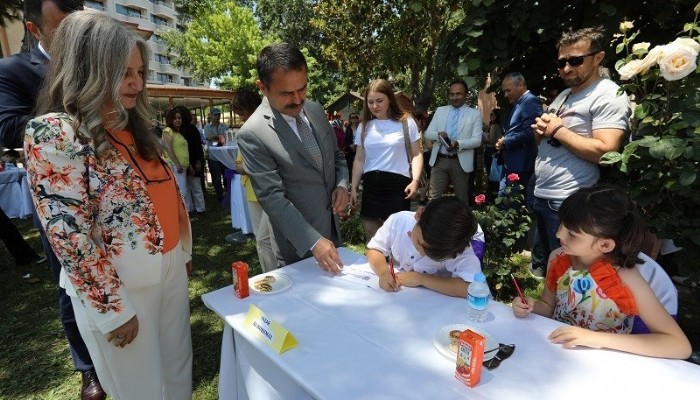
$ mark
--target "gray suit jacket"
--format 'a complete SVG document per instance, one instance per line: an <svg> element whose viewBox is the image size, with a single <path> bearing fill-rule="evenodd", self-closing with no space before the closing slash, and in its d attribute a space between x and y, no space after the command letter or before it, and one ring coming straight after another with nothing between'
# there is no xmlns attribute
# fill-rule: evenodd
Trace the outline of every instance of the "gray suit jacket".
<svg viewBox="0 0 700 400"><path fill-rule="evenodd" d="M281 114L271 108L266 97L262 103L237 134L237 140L256 195L264 211L268 214L272 226L277 257L285 265L310 256L310 248L322 237L332 240L336 246L341 246L339 221L332 213L332 192L339 185L348 186L348 171L344 154L337 146L336 138L323 109L318 103L306 100L304 110L319 144L323 157L323 168L318 170L309 153Z"/></svg>

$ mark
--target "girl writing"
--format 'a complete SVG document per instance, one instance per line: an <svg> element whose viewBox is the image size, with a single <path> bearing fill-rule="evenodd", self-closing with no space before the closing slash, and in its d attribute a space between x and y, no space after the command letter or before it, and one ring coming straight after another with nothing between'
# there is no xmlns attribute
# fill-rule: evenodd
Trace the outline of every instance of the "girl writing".
<svg viewBox="0 0 700 400"><path fill-rule="evenodd" d="M550 255L545 287L540 300L528 298L525 305L518 296L513 301L513 312L518 317L524 317L533 312L572 325L558 328L549 335L549 340L570 349L579 346L613 349L648 356L683 359L689 357L692 350L688 340L673 318L668 314L636 267L643 239L644 223L631 200L618 189L608 186L595 186L578 190L563 202L559 211L560 225L557 236L562 246ZM629 335L635 316L641 317L651 333Z"/></svg>

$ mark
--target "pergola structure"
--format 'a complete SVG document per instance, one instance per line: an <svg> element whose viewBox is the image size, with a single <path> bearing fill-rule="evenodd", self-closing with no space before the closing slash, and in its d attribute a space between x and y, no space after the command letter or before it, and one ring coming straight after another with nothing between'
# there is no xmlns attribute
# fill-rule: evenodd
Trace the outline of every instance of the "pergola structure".
<svg viewBox="0 0 700 400"><path fill-rule="evenodd" d="M237 117L231 109L231 102L235 95L235 91L216 89L212 88L148 83L147 88L151 105L158 111L159 116L163 116L166 111L176 106L184 106L191 110L199 117L202 124L206 123L206 117L210 109L214 107L219 107L222 111L222 117L225 123L229 125L236 125L241 121L236 121Z"/></svg>

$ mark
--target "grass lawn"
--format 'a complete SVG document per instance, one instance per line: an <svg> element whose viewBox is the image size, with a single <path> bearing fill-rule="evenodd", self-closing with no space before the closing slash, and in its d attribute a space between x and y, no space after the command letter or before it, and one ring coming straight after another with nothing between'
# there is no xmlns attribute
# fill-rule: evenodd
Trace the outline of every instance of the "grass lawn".
<svg viewBox="0 0 700 400"><path fill-rule="evenodd" d="M73 371L72 362L58 317L56 288L47 264L22 267L16 265L4 246L0 244L0 350L0 399L79 399L80 375ZM212 194L206 192L207 210L204 215L192 217L194 240L194 270L190 285L191 322L194 357L193 373L194 399L217 399L219 355L223 322L201 302L201 294L229 285L231 281L230 263L239 259L249 263L252 275L260 272L253 240L243 244L229 244L224 239L232 230L229 211L216 205ZM700 304L685 291L680 289L681 301L679 321L697 351L700 347ZM40 253L41 247L37 233L30 220L13 220L31 245ZM355 251L363 251L365 246L347 246ZM31 278L24 278L24 274L31 274Z"/></svg>

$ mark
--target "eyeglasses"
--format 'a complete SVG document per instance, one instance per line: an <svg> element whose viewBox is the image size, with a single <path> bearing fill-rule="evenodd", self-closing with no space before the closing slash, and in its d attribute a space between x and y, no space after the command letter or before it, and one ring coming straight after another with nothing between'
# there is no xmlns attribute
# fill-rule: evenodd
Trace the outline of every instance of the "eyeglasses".
<svg viewBox="0 0 700 400"><path fill-rule="evenodd" d="M597 54L601 50L593 52L584 55L578 56L574 56L567 58L561 58L556 61L558 68L561 69L565 68L568 63L572 67L577 67L583 64L585 58Z"/></svg>
<svg viewBox="0 0 700 400"><path fill-rule="evenodd" d="M158 157L159 161L163 167L166 173L167 177L159 179L150 179L145 173L133 155L130 147L123 142L119 140L114 136L110 133L107 133L113 141L121 146L125 149L131 160L133 164L138 170L140 174L143 178L147 185L161 183L166 182L172 179L169 169L162 157Z"/></svg>
<svg viewBox="0 0 700 400"><path fill-rule="evenodd" d="M357 116L350 116L350 119L359 119L359 117Z"/></svg>
<svg viewBox="0 0 700 400"><path fill-rule="evenodd" d="M496 355L483 363L483 366L490 370L494 369L498 367L502 361L510 357L513 353L515 349L515 345L513 344L506 345L501 343L498 348L493 349L485 352L485 355L495 351L497 351Z"/></svg>

